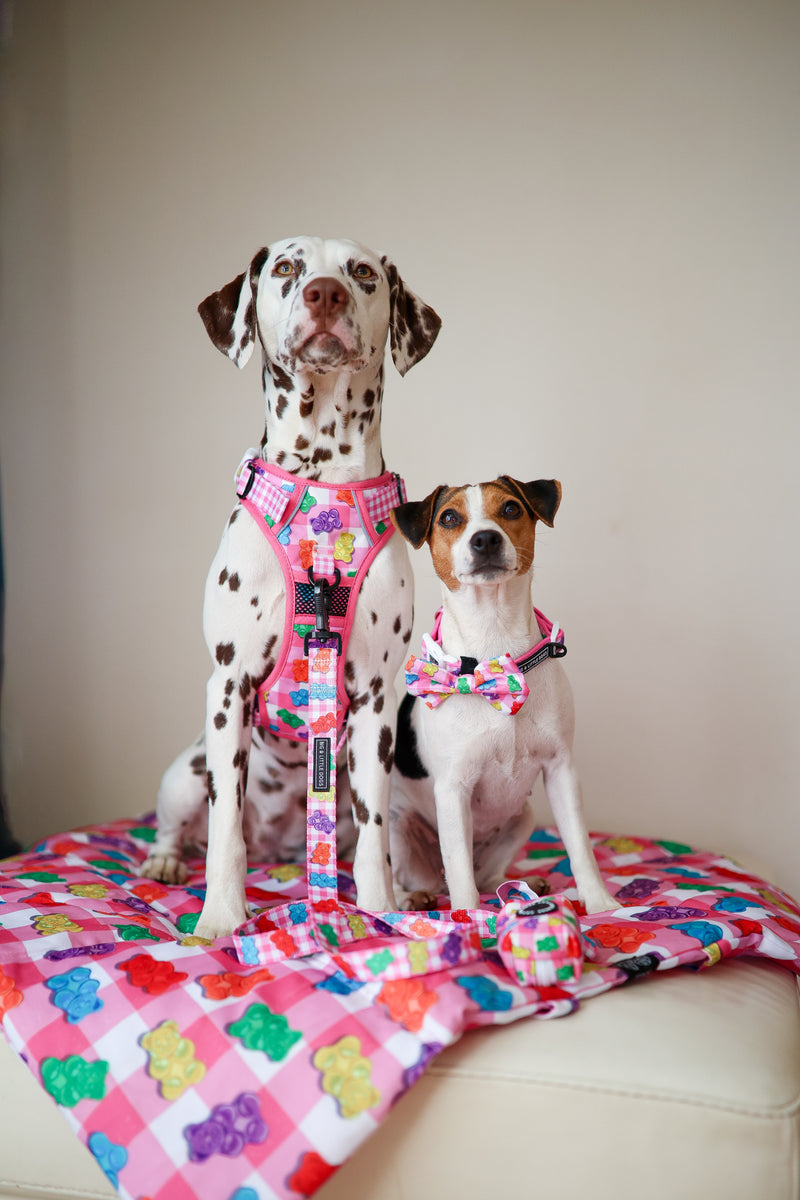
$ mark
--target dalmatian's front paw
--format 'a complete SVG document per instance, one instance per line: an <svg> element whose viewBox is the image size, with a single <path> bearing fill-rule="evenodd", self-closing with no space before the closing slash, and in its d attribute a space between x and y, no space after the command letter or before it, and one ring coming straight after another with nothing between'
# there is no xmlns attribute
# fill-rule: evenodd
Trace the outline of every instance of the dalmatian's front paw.
<svg viewBox="0 0 800 1200"><path fill-rule="evenodd" d="M243 899L241 904L230 901L214 902L207 898L194 931L195 936L210 940L231 935L236 929L250 919L250 911Z"/></svg>
<svg viewBox="0 0 800 1200"><path fill-rule="evenodd" d="M169 853L160 853L156 851L150 854L141 867L139 873L142 877L149 878L167 884L183 885L188 877L188 870L180 857Z"/></svg>

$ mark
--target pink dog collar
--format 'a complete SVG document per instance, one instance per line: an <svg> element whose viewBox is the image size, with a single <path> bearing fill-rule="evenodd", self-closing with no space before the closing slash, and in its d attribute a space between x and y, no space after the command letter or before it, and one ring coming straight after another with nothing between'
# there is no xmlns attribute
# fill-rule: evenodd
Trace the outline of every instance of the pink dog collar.
<svg viewBox="0 0 800 1200"><path fill-rule="evenodd" d="M550 621L538 609L534 610L543 638L530 650L515 658L506 653L480 663L475 658L447 656L442 650L440 636L442 610L438 609L432 633L423 635L422 657L411 655L406 665L406 686L409 694L421 697L432 710L449 696L455 694L472 694L482 696L497 710L514 716L530 693L523 675L550 657L563 657L567 653L563 631L558 624Z"/></svg>

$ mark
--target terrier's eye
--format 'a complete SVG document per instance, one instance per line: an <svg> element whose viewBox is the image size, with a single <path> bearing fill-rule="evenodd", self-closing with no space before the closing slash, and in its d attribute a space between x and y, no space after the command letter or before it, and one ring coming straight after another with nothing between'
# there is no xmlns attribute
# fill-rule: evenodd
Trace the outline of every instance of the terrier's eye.
<svg viewBox="0 0 800 1200"><path fill-rule="evenodd" d="M502 506L500 513L501 517L512 520L521 516L522 512L521 506L516 502L512 500L507 500Z"/></svg>
<svg viewBox="0 0 800 1200"><path fill-rule="evenodd" d="M454 510L450 509L446 509L439 515L439 524L447 528L454 528L462 523L462 517Z"/></svg>
<svg viewBox="0 0 800 1200"><path fill-rule="evenodd" d="M368 280L373 278L377 278L375 271L366 263L362 262L355 267L354 274L356 278L363 280Z"/></svg>
<svg viewBox="0 0 800 1200"><path fill-rule="evenodd" d="M286 278L294 274L295 270L294 265L288 260L280 260L274 267L272 271L272 275Z"/></svg>

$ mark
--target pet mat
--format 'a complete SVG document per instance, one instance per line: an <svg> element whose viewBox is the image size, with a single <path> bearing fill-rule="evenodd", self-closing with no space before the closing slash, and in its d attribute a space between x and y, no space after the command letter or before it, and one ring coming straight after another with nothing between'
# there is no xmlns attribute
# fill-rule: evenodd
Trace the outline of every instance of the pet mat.
<svg viewBox="0 0 800 1200"><path fill-rule="evenodd" d="M486 897L487 930L474 961L425 963L394 979L384 969L398 942L390 921L367 955L354 946L358 971L334 948L261 966L240 962L233 937L209 943L193 935L204 895L203 860L191 860L187 886L163 886L137 875L155 833L152 815L51 837L20 857L0 862L0 1018L7 1037L126 1200L290 1200L311 1196L364 1141L435 1056L470 1029L529 1017L558 1017L572 1012L583 999L678 965L706 969L725 957L745 954L771 958L800 974L800 909L791 898L723 857L672 842L593 834L592 839L603 877L621 907L611 913L580 917L584 954L583 970L522 971L510 933L499 927L501 946L492 935L492 906L499 913L501 900ZM536 830L508 876L543 875L555 896L576 900L568 859L554 830ZM249 869L247 894L253 914L278 902L305 900L305 868L281 863ZM351 872L341 863L337 880L342 897L355 899ZM546 932L533 948L545 961L559 946Z"/></svg>

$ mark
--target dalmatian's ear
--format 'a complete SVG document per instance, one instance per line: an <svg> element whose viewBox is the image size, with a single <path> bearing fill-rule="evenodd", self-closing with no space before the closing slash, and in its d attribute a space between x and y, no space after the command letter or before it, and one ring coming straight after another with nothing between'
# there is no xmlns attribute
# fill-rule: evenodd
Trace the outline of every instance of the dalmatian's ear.
<svg viewBox="0 0 800 1200"><path fill-rule="evenodd" d="M436 339L441 326L441 319L435 311L412 292L404 283L395 265L384 255L381 260L386 271L390 287L390 334L392 358L397 369L402 376L428 353Z"/></svg>
<svg viewBox="0 0 800 1200"><path fill-rule="evenodd" d="M427 540L428 540L439 497L446 489L445 484L438 487L423 500L418 502L407 502L392 509L390 515L392 522L404 538L417 550Z"/></svg>
<svg viewBox="0 0 800 1200"><path fill-rule="evenodd" d="M248 269L222 288L205 298L197 308L213 344L239 367L243 368L249 360L254 348L256 332L255 303L260 273L269 252L265 246L253 259Z"/></svg>
<svg viewBox="0 0 800 1200"><path fill-rule="evenodd" d="M533 518L541 520L549 526L553 526L555 516L560 504L562 492L559 480L538 480L523 483L509 476L502 476L501 479L518 498Z"/></svg>

